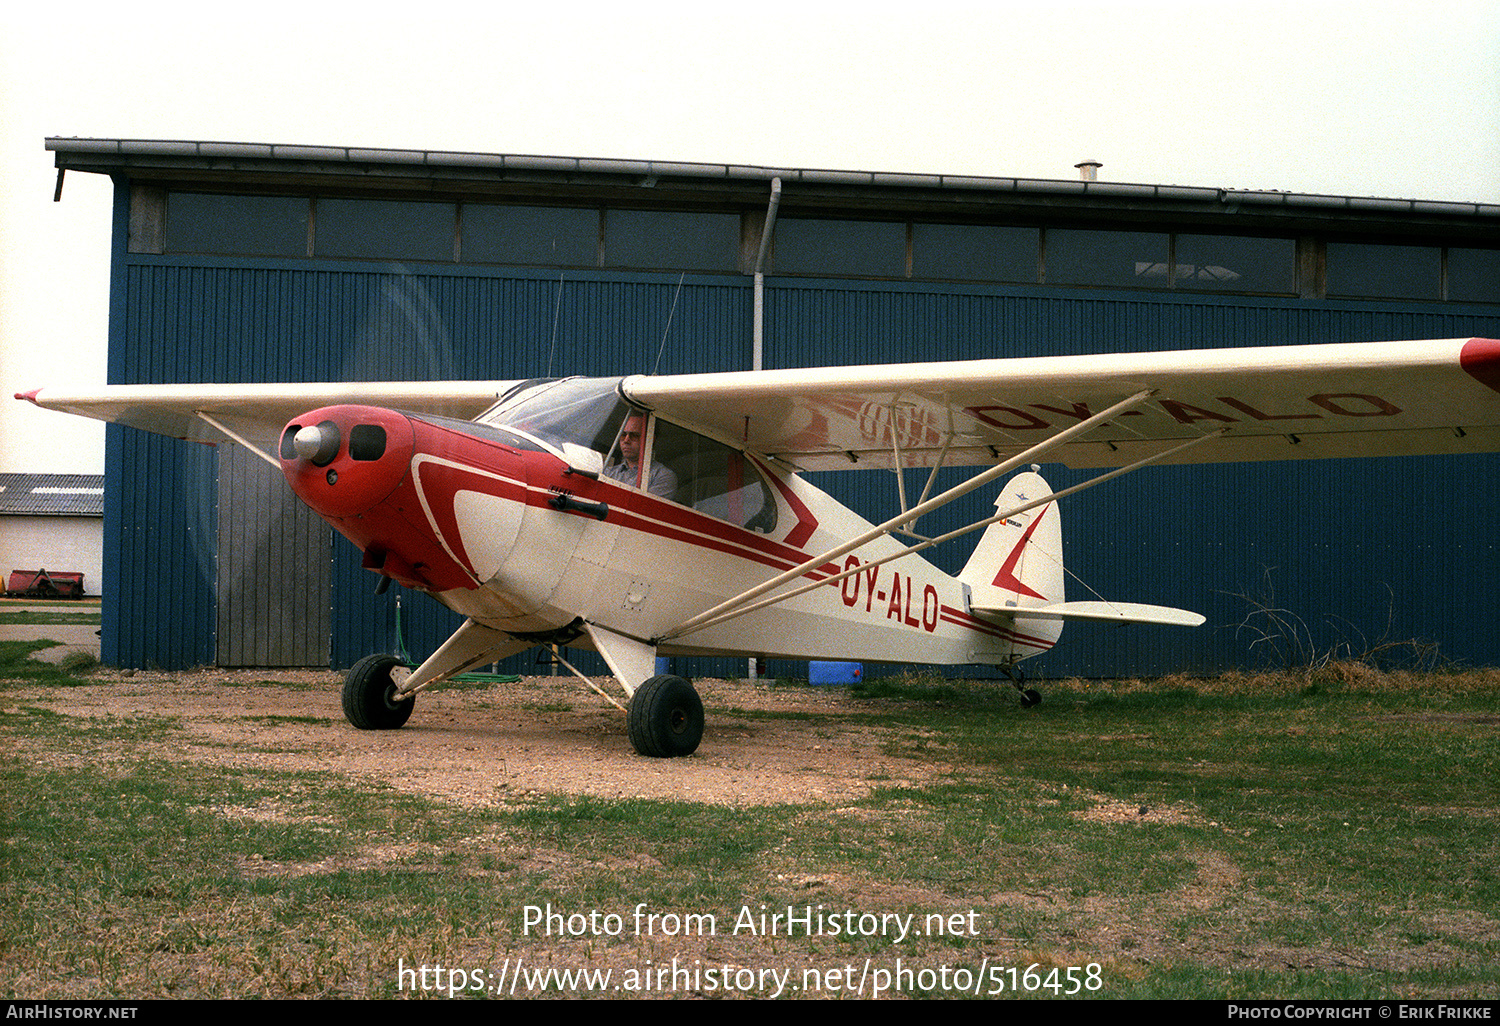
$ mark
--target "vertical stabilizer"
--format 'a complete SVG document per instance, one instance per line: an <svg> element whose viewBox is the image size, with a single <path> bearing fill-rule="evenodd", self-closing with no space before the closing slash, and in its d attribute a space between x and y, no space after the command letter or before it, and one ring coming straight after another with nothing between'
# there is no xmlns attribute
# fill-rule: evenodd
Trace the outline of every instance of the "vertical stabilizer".
<svg viewBox="0 0 1500 1026"><path fill-rule="evenodd" d="M1056 501L1010 516L988 527L958 578L971 588L974 605L1033 607L1064 601L1064 575L1060 513ZM997 512L1017 508L1051 493L1051 487L1036 472L1024 472L1010 479L996 501Z"/></svg>

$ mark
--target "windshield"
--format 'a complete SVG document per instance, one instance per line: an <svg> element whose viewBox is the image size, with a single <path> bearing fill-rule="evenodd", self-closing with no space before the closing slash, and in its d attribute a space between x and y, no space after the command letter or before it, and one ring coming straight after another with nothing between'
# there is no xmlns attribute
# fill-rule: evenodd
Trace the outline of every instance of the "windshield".
<svg viewBox="0 0 1500 1026"><path fill-rule="evenodd" d="M619 378L585 378L577 377L537 384L503 400L479 418L479 422L519 431L559 451L564 443L573 443L603 453L609 452L629 408L619 396Z"/></svg>

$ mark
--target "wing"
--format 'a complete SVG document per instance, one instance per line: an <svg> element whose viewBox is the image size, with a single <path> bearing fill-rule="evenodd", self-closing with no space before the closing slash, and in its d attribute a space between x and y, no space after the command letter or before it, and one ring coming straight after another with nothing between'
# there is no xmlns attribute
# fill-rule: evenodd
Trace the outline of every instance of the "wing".
<svg viewBox="0 0 1500 1026"><path fill-rule="evenodd" d="M946 464L984 465L1017 453L1143 389L1154 392L1144 404L1062 446L1048 457L1077 467L1122 465L1223 428L1224 436L1171 457L1168 462L1210 462L1500 451L1500 340L1459 339L1185 351L626 378L626 396L672 420L696 426L809 470L893 466L896 448L905 466L932 465L947 445Z"/></svg>
<svg viewBox="0 0 1500 1026"><path fill-rule="evenodd" d="M46 388L16 395L47 409L123 424L174 437L216 443L226 440L219 424L260 448L274 450L282 428L294 417L321 406L356 403L466 419L479 415L516 382L460 382L441 382L248 384L194 384L118 385L79 391Z"/></svg>

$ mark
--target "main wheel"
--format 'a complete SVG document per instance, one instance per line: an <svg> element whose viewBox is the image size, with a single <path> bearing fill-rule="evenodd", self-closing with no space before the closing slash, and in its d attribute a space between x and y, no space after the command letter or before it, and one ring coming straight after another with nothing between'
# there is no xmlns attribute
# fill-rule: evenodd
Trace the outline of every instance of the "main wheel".
<svg viewBox="0 0 1500 1026"><path fill-rule="evenodd" d="M373 654L358 661L347 674L342 694L343 710L349 722L357 728L365 730L387 730L401 728L409 718L414 707L414 697L395 699L396 685L390 671L400 664L396 657L386 654Z"/></svg>
<svg viewBox="0 0 1500 1026"><path fill-rule="evenodd" d="M700 743L704 727L704 713L701 700L691 683L679 676L659 675L649 679L635 691L629 706L627 722L630 740L637 753L651 757L668 757L685 756L694 752Z"/></svg>

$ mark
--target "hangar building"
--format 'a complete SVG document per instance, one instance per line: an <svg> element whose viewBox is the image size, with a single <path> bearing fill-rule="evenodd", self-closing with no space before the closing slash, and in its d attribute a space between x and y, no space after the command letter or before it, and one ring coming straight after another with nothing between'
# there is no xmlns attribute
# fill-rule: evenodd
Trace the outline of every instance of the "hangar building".
<svg viewBox="0 0 1500 1026"><path fill-rule="evenodd" d="M108 379L111 383L483 379L718 370L1389 339L1500 336L1500 205L1311 195L1094 181L1017 179L306 146L51 138L61 195L66 171L111 175L115 193ZM1497 456L1153 468L1089 493L1064 508L1072 597L1104 596L1196 608L1210 618L1200 629L1070 627L1062 646L1031 664L1046 674L1092 676L1200 671L1413 641L1466 664L1500 664L1500 640L1492 630L1497 528ZM107 434L103 661L128 666L346 665L401 638L420 659L457 625L447 610L397 587L378 597L353 548L299 506L257 459L112 427ZM818 484L875 521L894 508L895 482L888 472L821 474ZM974 495L923 526L932 533L987 515L993 496ZM964 541L932 558L951 573L968 555ZM1087 476L1054 466L1045 471L1056 488ZM677 673L741 672L697 659Z"/></svg>

